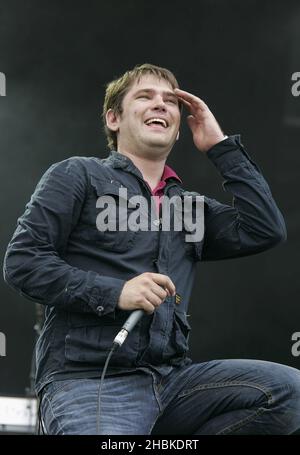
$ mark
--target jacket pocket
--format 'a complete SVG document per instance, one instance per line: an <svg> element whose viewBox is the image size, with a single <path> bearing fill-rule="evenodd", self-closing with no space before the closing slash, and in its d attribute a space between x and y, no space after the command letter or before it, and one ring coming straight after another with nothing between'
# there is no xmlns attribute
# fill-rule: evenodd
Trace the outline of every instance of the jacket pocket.
<svg viewBox="0 0 300 455"><path fill-rule="evenodd" d="M193 259L195 261L200 261L202 256L203 243L203 239L200 241L189 241L189 237L191 234L191 232L185 228L184 228L181 234L181 241L183 242L185 250L187 255Z"/></svg>
<svg viewBox="0 0 300 455"><path fill-rule="evenodd" d="M68 361L79 363L103 365L112 346L115 337L122 327L123 322L108 320L102 322L99 317L98 324L89 319L71 325L65 338L65 356ZM109 366L123 366L127 367L133 365L137 357L139 342L139 324L137 324L133 331L129 334L125 342L118 350L113 353Z"/></svg>
<svg viewBox="0 0 300 455"><path fill-rule="evenodd" d="M201 260L204 237L204 198L199 193L183 191L180 198L175 206L175 210L174 215L177 220L178 225L182 226L182 230L174 234L179 234L180 240L184 247L186 254L195 261Z"/></svg>
<svg viewBox="0 0 300 455"><path fill-rule="evenodd" d="M181 355L185 355L189 349L189 344L188 346L190 331L191 331L191 327L187 319L187 316L185 312L174 311L173 327L174 333L173 342L175 346L177 354Z"/></svg>
<svg viewBox="0 0 300 455"><path fill-rule="evenodd" d="M91 183L95 208L95 225L84 226L81 235L85 240L90 241L102 248L107 250L119 252L124 252L132 248L138 235L138 231L129 229L128 222L129 217L139 208L139 205L131 203L130 198L134 195L128 189L115 182L105 181L99 180L92 176Z"/></svg>

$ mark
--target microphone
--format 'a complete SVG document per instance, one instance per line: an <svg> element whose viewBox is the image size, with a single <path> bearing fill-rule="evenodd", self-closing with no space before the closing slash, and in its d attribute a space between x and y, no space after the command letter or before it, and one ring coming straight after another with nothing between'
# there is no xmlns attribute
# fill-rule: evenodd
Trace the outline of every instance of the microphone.
<svg viewBox="0 0 300 455"><path fill-rule="evenodd" d="M116 336L113 342L115 346L119 347L123 344L127 337L129 333L135 326L145 313L144 310L134 310L128 318L122 327L122 328Z"/></svg>
<svg viewBox="0 0 300 455"><path fill-rule="evenodd" d="M135 326L145 313L145 311L143 310L134 310L128 318L122 327L122 328L116 336L113 342L113 346L116 348L120 347L123 344L127 337L129 333ZM169 296L169 293L166 288L163 288L163 286L161 286L162 288L166 290Z"/></svg>

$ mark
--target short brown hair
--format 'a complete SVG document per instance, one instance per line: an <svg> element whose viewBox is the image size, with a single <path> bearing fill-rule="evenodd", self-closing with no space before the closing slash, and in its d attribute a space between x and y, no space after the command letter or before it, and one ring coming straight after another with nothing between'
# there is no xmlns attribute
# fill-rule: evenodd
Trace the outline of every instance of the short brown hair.
<svg viewBox="0 0 300 455"><path fill-rule="evenodd" d="M178 83L173 73L167 69L147 63L135 66L132 70L127 71L123 75L107 84L103 108L102 117L104 125L104 131L106 135L109 149L113 150L117 150L117 133L109 129L106 124L106 114L109 109L111 109L117 114L122 114L123 109L122 104L124 97L136 80L138 82L143 75L150 74L155 76L160 79L164 79L169 82L173 89L179 87Z"/></svg>

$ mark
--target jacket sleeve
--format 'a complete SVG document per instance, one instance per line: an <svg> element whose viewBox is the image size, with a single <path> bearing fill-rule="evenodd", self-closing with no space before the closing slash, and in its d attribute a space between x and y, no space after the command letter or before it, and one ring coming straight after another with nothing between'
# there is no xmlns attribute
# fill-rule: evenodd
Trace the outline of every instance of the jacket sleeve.
<svg viewBox="0 0 300 455"><path fill-rule="evenodd" d="M53 164L45 173L37 185L30 201L26 204L25 211L17 220L17 227L8 245L4 260L3 272L5 281L21 295L31 300L45 305L54 306L59 310L65 310L77 312L94 312L100 316L108 314L114 318L118 299L125 281L111 277L103 276L93 271L87 271L71 266L62 258L71 232L78 221L86 193L87 179L85 167L80 157L73 157L61 162Z"/></svg>
<svg viewBox="0 0 300 455"><path fill-rule="evenodd" d="M204 213L205 233L201 260L218 260L256 254L272 247L286 240L287 236L284 219L273 198L270 189L259 168L250 158L240 141L240 135L234 135L217 144L207 152L207 156L211 160L225 180L223 184L223 189L230 192L233 196L232 205L226 205L208 197L204 197Z"/></svg>

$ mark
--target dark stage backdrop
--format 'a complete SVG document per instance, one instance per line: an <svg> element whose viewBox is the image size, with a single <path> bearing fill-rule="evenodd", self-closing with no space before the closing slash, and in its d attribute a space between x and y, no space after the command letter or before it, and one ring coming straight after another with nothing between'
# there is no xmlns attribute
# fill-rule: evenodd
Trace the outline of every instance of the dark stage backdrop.
<svg viewBox="0 0 300 455"><path fill-rule="evenodd" d="M298 206L300 152L300 99L295 86L292 94L292 75L300 70L300 8L297 1L239 0L215 0L147 2L128 0L78 2L74 1L0 0L0 72L6 76L6 94L0 97L0 151L1 213L0 238L2 259L19 217L41 176L51 164L74 155L106 157L108 153L100 119L105 83L138 63L149 62L169 68L176 74L182 88L202 97L209 106L227 134L241 133L244 145L251 156L261 167L287 223L288 241L272 250L247 258L199 264L189 313L192 327L190 355L195 362L219 358L256 358L285 363L296 367L300 366L300 349L294 346L300 327L298 261L300 212ZM11 394L22 395L29 384L29 373L34 339L35 305L21 297L0 280L0 339L6 339L6 356L0 356L0 395ZM222 179L207 158L195 149L184 118L181 137L167 161L181 176L186 187L229 204L232 197L222 189Z"/></svg>

